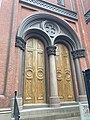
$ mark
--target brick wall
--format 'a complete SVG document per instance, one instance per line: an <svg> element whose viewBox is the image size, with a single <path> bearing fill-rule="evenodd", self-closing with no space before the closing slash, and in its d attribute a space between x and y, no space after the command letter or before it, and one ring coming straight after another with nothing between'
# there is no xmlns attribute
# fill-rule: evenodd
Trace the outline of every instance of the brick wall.
<svg viewBox="0 0 90 120"><path fill-rule="evenodd" d="M16 90L18 91L19 70L20 58L20 50L19 48L15 48L15 41L17 30L22 21L27 17L34 14L41 13L48 13L58 17L58 18L62 19L68 23L75 31L77 34L79 38L82 43L82 46L86 47L87 53L90 53L90 44L89 40L90 36L90 22L87 26L84 19L84 16L82 12L80 0L76 0L77 3L74 4L75 1L73 1L72 6L74 11L76 9L76 5L77 7L79 20L77 21L72 20L68 18L63 17L59 15L42 10L41 9L30 6L22 5L24 4L19 3L19 0L15 0L15 3L13 3L13 0L2 0L2 6L0 10L0 108L9 107L10 107L11 103L10 101L14 94L14 91ZM90 55L88 55L85 60L83 57L81 60L81 64L82 70L90 66L89 63L90 65L89 61ZM65 7L68 9L71 9L70 0L68 0ZM55 3L56 5L56 1L49 0L49 2ZM87 29L89 30L87 36ZM14 7L14 11L11 10L13 10L12 6Z"/></svg>

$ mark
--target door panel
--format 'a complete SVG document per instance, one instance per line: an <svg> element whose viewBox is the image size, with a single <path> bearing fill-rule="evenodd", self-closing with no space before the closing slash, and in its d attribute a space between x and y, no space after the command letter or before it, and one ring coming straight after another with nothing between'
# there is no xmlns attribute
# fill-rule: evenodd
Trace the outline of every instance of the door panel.
<svg viewBox="0 0 90 120"><path fill-rule="evenodd" d="M37 70L36 75L37 87L37 91L36 92L37 96L37 100L38 104L39 102L43 102L44 99L45 101L45 72L44 68L45 70L44 65L44 55L42 51L38 51L37 54Z"/></svg>
<svg viewBox="0 0 90 120"><path fill-rule="evenodd" d="M45 103L46 101L45 85L45 68L44 53L44 46L42 42L37 39L34 39L32 38L28 40L26 44L26 52L25 67L25 73L24 88L24 102L25 104L34 103Z"/></svg>
<svg viewBox="0 0 90 120"><path fill-rule="evenodd" d="M71 70L70 65L69 54L68 50L66 46L62 44L57 44L56 47L57 47L56 52L56 64L57 78L58 90L58 94L62 102L67 101L73 101L74 100L73 89L72 83Z"/></svg>

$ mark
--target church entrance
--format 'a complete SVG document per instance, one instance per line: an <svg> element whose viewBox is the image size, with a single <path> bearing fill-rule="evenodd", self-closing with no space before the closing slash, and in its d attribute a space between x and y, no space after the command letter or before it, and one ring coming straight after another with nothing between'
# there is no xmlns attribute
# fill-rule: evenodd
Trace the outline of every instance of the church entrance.
<svg viewBox="0 0 90 120"><path fill-rule="evenodd" d="M34 104L41 103L45 103L46 101L46 97L45 82L45 67L44 52L44 46L42 42L39 39L31 38L28 40L27 40L26 44L25 65L25 71L24 86L24 104L28 104L32 103Z"/></svg>
<svg viewBox="0 0 90 120"><path fill-rule="evenodd" d="M57 77L58 91L58 95L60 98L60 100L61 102L74 101L74 95L73 91L72 78L71 73L70 60L68 48L64 45L62 44L56 44L57 49L56 50L56 65Z"/></svg>

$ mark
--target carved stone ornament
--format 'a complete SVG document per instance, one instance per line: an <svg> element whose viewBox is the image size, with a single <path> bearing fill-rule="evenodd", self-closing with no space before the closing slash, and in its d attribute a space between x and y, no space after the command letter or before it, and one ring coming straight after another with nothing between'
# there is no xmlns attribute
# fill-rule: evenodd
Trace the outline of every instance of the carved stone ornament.
<svg viewBox="0 0 90 120"><path fill-rule="evenodd" d="M58 25L54 22L46 20L47 21L43 21L41 24L41 26L45 32L47 32L48 35L53 38L56 34L60 33L60 29Z"/></svg>
<svg viewBox="0 0 90 120"><path fill-rule="evenodd" d="M63 7L58 6L51 3L49 3L44 0L19 0L20 3L25 4L29 6L32 5L30 6L34 6L42 9L47 10L51 12L56 13L56 14L64 16L72 19L77 20L77 13L73 11L66 9Z"/></svg>
<svg viewBox="0 0 90 120"><path fill-rule="evenodd" d="M72 51L73 60L74 59L84 57L85 57L85 49L78 49L80 50Z"/></svg>
<svg viewBox="0 0 90 120"><path fill-rule="evenodd" d="M89 9L84 16L85 16L86 23L90 22L90 9Z"/></svg>
<svg viewBox="0 0 90 120"><path fill-rule="evenodd" d="M19 47L20 49L24 51L25 49L26 42L20 37L17 36L16 38L15 47Z"/></svg>
<svg viewBox="0 0 90 120"><path fill-rule="evenodd" d="M47 51L48 55L56 55L56 46L49 46L48 48L47 46Z"/></svg>

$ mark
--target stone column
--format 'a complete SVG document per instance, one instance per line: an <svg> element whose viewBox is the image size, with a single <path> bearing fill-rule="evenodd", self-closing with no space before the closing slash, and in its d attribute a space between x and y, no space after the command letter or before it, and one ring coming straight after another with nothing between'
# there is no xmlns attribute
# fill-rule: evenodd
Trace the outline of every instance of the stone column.
<svg viewBox="0 0 90 120"><path fill-rule="evenodd" d="M77 50L72 52L72 53L74 61L76 74L77 82L79 95L78 98L79 101L86 101L87 99L85 92L85 90L83 78L81 68L79 59L82 57L85 57L85 50L84 49L81 49Z"/></svg>
<svg viewBox="0 0 90 120"><path fill-rule="evenodd" d="M50 46L48 47L47 48L47 52L49 57L50 69L50 106L60 106L60 100L58 96L58 91L57 84L56 71L55 59L56 51L56 46Z"/></svg>

